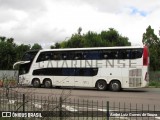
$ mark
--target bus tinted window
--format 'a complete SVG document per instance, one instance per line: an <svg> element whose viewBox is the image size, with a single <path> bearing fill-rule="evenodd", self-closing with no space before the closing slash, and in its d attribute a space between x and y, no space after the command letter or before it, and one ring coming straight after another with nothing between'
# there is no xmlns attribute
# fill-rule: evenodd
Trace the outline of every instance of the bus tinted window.
<svg viewBox="0 0 160 120"><path fill-rule="evenodd" d="M23 57L22 56L22 61L32 61L36 55L38 51L32 51L25 53Z"/></svg>
<svg viewBox="0 0 160 120"><path fill-rule="evenodd" d="M142 56L142 49L118 49L114 50L104 50L103 52L102 59L132 59L141 58Z"/></svg>
<svg viewBox="0 0 160 120"><path fill-rule="evenodd" d="M25 74L28 73L31 65L31 62L26 64L21 64L19 67L19 75Z"/></svg>
<svg viewBox="0 0 160 120"><path fill-rule="evenodd" d="M59 52L54 52L52 60L61 60L62 58L61 53Z"/></svg>
<svg viewBox="0 0 160 120"><path fill-rule="evenodd" d="M74 76L75 72L74 68L63 68L62 71L62 76Z"/></svg>
<svg viewBox="0 0 160 120"><path fill-rule="evenodd" d="M37 61L35 62L39 62L44 61L51 60L53 55L52 56L52 52L46 51L48 52L41 52L39 56L38 57Z"/></svg>
<svg viewBox="0 0 160 120"><path fill-rule="evenodd" d="M98 71L98 68L77 68L75 74L75 76L93 76L97 75Z"/></svg>
<svg viewBox="0 0 160 120"><path fill-rule="evenodd" d="M77 51L79 52L75 52L74 55L74 59L77 60L81 60L83 57L83 52L81 51Z"/></svg>
<svg viewBox="0 0 160 120"><path fill-rule="evenodd" d="M49 51L40 53L39 58L38 56L37 62L49 60L91 60L108 59L132 59L141 58L142 56L143 49L139 48L135 49L114 49L98 50L92 50L86 51L88 50L80 51L59 51L57 52L53 51ZM27 55L26 53L26 56L28 59ZM30 57L29 59L31 59Z"/></svg>
<svg viewBox="0 0 160 120"><path fill-rule="evenodd" d="M65 60L74 60L75 58L75 53L71 51L65 51L67 52L63 52L59 53L61 54L61 59L59 56L59 60L62 60L60 59Z"/></svg>
<svg viewBox="0 0 160 120"><path fill-rule="evenodd" d="M56 75L54 76L59 75L60 75L61 72L62 74L62 70L59 68L45 68L41 69L38 69L33 71L33 75L52 75L50 76Z"/></svg>
<svg viewBox="0 0 160 120"><path fill-rule="evenodd" d="M131 54L130 55L130 50L118 50L118 59L129 59Z"/></svg>
<svg viewBox="0 0 160 120"><path fill-rule="evenodd" d="M66 60L69 59L69 56L67 52L63 52L62 54L61 52L61 56L62 60ZM59 59L60 59L60 58L59 57Z"/></svg>
<svg viewBox="0 0 160 120"><path fill-rule="evenodd" d="M118 57L118 51L116 50L105 50L104 49L102 58L105 59L117 59Z"/></svg>
<svg viewBox="0 0 160 120"><path fill-rule="evenodd" d="M143 50L141 49L132 49L131 52L131 59L141 58L142 56Z"/></svg>
<svg viewBox="0 0 160 120"><path fill-rule="evenodd" d="M99 59L101 58L101 51L99 50L95 51L88 51L84 52L83 56L84 58L85 59L89 59L87 60L91 59L89 60L96 59L94 60Z"/></svg>
<svg viewBox="0 0 160 120"><path fill-rule="evenodd" d="M93 76L97 75L98 71L98 68L45 68L41 69L38 69L33 71L33 75L44 75L59 76Z"/></svg>

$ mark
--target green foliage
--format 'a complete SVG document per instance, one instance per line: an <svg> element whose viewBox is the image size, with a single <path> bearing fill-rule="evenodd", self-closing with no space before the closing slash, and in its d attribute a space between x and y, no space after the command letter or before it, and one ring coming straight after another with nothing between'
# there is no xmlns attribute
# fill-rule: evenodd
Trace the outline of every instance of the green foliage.
<svg viewBox="0 0 160 120"><path fill-rule="evenodd" d="M18 60L19 62L26 51L30 50L30 45L26 45L22 44L16 47L17 62Z"/></svg>
<svg viewBox="0 0 160 120"><path fill-rule="evenodd" d="M41 50L42 48L42 46L37 43L35 43L31 48L31 50Z"/></svg>
<svg viewBox="0 0 160 120"><path fill-rule="evenodd" d="M56 49L60 48L60 44L58 43L59 42L55 43L54 47L53 45L49 47L52 49Z"/></svg>
<svg viewBox="0 0 160 120"><path fill-rule="evenodd" d="M0 70L8 70L12 69L14 63L21 60L22 57L26 51L33 49L32 50L42 49L42 47L38 44L37 43L32 46L32 49L31 47L30 45L23 45L25 44L18 45L14 43L14 39L12 38L0 37Z"/></svg>
<svg viewBox="0 0 160 120"><path fill-rule="evenodd" d="M0 69L5 70L3 69L8 69L12 68L12 64L15 62L16 58L16 49L15 51L16 46L14 42L13 43L13 38L6 39L5 37L0 37Z"/></svg>
<svg viewBox="0 0 160 120"><path fill-rule="evenodd" d="M150 83L149 81L149 86L156 87L156 88L160 88L160 81L151 81Z"/></svg>
<svg viewBox="0 0 160 120"><path fill-rule="evenodd" d="M99 47L116 46L130 46L131 44L128 40L128 38L126 37L121 36L115 29L111 28L107 31L103 31L99 34L95 32L89 31L85 34L81 35L82 28L79 28L78 31L78 35L77 33L72 35L70 39L68 41L64 41L58 44L58 48L75 48L92 47ZM54 47L53 45L52 48L56 48L56 43Z"/></svg>
<svg viewBox="0 0 160 120"><path fill-rule="evenodd" d="M149 47L150 59L150 69L156 71L154 70L159 70L160 68L160 61L159 63L160 59L160 40L157 36L157 35L154 34L154 29L151 28L151 26L147 26L149 27L147 28L145 33L143 34L143 38L142 40L143 44L147 45Z"/></svg>

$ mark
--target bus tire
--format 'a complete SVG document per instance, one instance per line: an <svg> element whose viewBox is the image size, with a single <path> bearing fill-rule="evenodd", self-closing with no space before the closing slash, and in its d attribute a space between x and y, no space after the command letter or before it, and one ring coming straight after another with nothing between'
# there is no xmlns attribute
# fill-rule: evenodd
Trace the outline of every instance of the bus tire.
<svg viewBox="0 0 160 120"><path fill-rule="evenodd" d="M101 91L103 91L107 89L107 84L105 80L98 80L96 84L96 88Z"/></svg>
<svg viewBox="0 0 160 120"><path fill-rule="evenodd" d="M113 80L112 82L111 80L110 86L110 90L116 92L116 91L120 91L121 89L121 83L117 80Z"/></svg>
<svg viewBox="0 0 160 120"><path fill-rule="evenodd" d="M52 87L52 83L50 79L45 79L44 82L44 87L47 88L51 88Z"/></svg>
<svg viewBox="0 0 160 120"><path fill-rule="evenodd" d="M38 88L39 88L41 84L40 85L40 80L38 78L34 78L32 82L33 87Z"/></svg>

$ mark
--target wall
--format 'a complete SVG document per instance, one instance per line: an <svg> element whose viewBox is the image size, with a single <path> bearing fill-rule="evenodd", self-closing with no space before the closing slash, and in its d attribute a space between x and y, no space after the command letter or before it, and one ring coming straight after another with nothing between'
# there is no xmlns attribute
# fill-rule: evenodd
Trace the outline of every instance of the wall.
<svg viewBox="0 0 160 120"><path fill-rule="evenodd" d="M18 78L18 71L14 70L0 70L0 80L17 80Z"/></svg>

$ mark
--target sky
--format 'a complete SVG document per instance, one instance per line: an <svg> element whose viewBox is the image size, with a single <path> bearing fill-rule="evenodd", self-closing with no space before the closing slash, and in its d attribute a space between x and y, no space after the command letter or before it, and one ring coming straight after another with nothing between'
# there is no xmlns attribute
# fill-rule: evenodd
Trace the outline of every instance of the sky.
<svg viewBox="0 0 160 120"><path fill-rule="evenodd" d="M73 33L77 33L78 28L81 27L83 35L89 31L93 31L99 33L103 30L108 30L109 28L113 28L117 30L122 36L128 37L130 42L134 45L142 45L142 36L146 29L150 24L157 36L160 29L160 0L0 0L0 36L4 36L8 38L13 37L16 44L30 44L37 43L41 44L45 48L49 48L49 46L54 44L54 43L69 39Z"/></svg>

